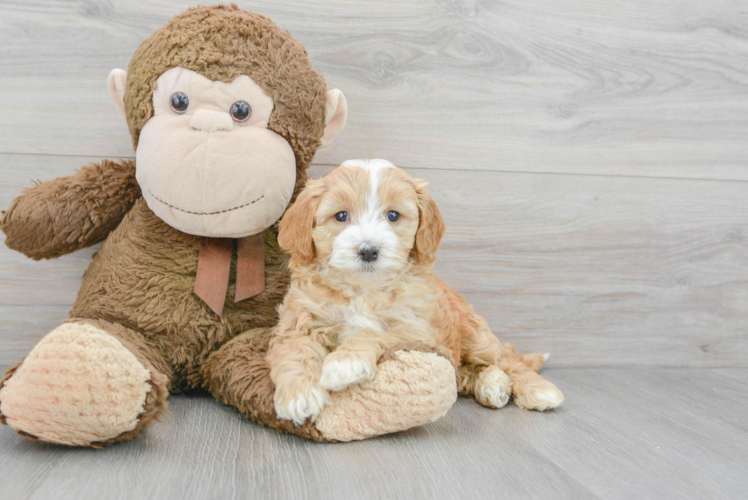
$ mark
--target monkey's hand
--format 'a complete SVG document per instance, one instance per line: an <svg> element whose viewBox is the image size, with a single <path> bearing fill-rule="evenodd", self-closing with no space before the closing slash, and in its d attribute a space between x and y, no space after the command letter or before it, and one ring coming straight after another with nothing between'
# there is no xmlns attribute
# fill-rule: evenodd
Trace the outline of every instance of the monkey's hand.
<svg viewBox="0 0 748 500"><path fill-rule="evenodd" d="M14 200L0 220L0 228L6 235L6 245L36 260L56 257L100 242L116 227L141 194L135 178L135 162L131 160L115 161L106 160L84 166L74 175L38 184L26 190Z"/></svg>

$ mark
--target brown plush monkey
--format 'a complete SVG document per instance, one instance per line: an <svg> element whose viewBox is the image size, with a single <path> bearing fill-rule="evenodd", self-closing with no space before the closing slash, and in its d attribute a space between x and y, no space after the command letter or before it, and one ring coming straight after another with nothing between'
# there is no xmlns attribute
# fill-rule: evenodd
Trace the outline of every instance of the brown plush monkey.
<svg viewBox="0 0 748 500"><path fill-rule="evenodd" d="M40 340L29 355L0 380L0 420L28 437L61 444L96 447L138 436L166 407L170 391L205 390L259 423L319 441L352 440L400 430L440 418L456 399L455 373L445 358L418 346L402 346L383 356L377 377L369 383L336 394L317 420L298 427L276 418L273 408L273 388L265 359L271 328L277 320L276 310L289 284L285 255L278 249L276 222L307 179L306 170L317 148L333 140L345 125L346 100L338 90L327 91L324 79L312 68L304 47L266 18L231 6L197 7L179 15L144 41L134 55L127 71L113 70L108 87L129 124L137 161L105 161L83 167L77 174L31 187L14 201L0 222L8 246L36 259L56 257L105 240L87 271L69 319Z"/></svg>

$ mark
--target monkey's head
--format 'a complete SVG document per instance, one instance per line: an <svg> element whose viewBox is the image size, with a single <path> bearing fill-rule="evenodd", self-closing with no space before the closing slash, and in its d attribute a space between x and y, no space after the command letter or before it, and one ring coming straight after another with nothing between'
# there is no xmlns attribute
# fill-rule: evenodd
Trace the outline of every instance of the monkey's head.
<svg viewBox="0 0 748 500"><path fill-rule="evenodd" d="M195 7L174 18L144 41L133 56L127 72L115 68L109 76L108 86L117 107L127 119L136 152L136 177L149 208L160 218L180 231L199 236L238 238L258 233L275 223L306 179L306 170L317 148L330 143L344 127L347 110L345 98L339 90L327 90L324 78L313 69L304 47L266 17L231 6Z"/></svg>

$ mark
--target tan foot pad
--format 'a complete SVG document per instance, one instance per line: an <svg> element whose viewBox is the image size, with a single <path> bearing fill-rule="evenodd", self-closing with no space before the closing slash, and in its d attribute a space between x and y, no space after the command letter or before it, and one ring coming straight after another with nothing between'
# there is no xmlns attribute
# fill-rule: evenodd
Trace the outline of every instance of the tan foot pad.
<svg viewBox="0 0 748 500"><path fill-rule="evenodd" d="M52 443L83 446L113 438L136 427L150 388L150 373L120 341L99 328L83 323L66 323L56 328L42 339L0 391L0 410L12 428Z"/></svg>
<svg viewBox="0 0 748 500"><path fill-rule="evenodd" d="M434 421L446 414L457 398L457 392L454 367L447 359L434 353L414 351L398 351L391 360L380 363L375 379L342 391L331 393L333 403L323 409L316 421L316 427L327 439L339 441L351 441L404 430Z"/></svg>

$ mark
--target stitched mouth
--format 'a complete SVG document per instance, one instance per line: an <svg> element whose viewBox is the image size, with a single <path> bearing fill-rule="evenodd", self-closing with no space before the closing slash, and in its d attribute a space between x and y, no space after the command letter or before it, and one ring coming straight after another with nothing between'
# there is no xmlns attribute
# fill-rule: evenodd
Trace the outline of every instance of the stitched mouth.
<svg viewBox="0 0 748 500"><path fill-rule="evenodd" d="M152 191L148 190L149 194L157 201L169 207L187 214L198 215L215 215L229 212L243 208L253 204L259 201L265 197L262 195L256 199L244 204L234 207L218 211L212 212L198 212L186 210L168 203L162 200L152 193Z"/></svg>

